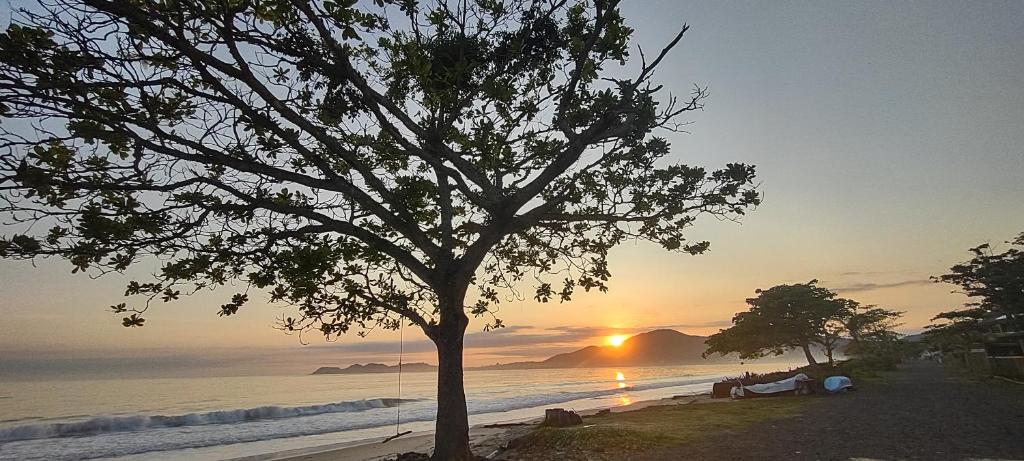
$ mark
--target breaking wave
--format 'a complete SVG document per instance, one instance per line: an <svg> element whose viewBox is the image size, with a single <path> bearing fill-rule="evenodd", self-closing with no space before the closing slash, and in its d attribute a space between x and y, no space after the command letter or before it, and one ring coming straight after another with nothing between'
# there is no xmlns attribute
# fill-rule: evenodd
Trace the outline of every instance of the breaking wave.
<svg viewBox="0 0 1024 461"><path fill-rule="evenodd" d="M269 406L235 410L199 412L175 416L140 416L126 415L84 416L78 421L63 417L63 422L42 420L24 421L18 426L0 427L0 459L16 459L28 461L61 461L141 455L136 459L145 459L144 453L165 452L161 459L183 459L179 450L240 444L278 439L366 430L360 437L365 438L386 435L387 431L372 432L379 428L395 425L395 407L401 404L402 427L425 429L436 416L436 401L421 394L409 399L382 398L293 407ZM663 389L667 390L635 396L645 398L708 391L713 380L706 375L692 376L678 375L666 380L609 386L607 381L586 381L583 388L567 389L557 383L545 383L541 389L523 386L506 386L467 395L469 415L495 415L491 417L471 416L470 421L495 421L504 412L562 404L581 409L595 408L607 405L620 393ZM214 459L209 452L204 459Z"/></svg>
<svg viewBox="0 0 1024 461"><path fill-rule="evenodd" d="M265 406L246 409L227 410L169 416L162 415L106 416L95 417L80 422L33 424L0 429L0 443L25 440L93 435L103 433L126 432L157 428L230 424L259 420L267 420L298 417L334 413L358 412L373 409L394 407L403 402L415 401L415 399L380 398L295 407Z"/></svg>

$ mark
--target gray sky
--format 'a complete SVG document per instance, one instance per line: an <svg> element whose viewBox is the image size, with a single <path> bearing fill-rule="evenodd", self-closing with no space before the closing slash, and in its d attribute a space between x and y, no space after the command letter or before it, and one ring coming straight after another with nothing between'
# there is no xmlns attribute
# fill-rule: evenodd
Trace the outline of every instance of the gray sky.
<svg viewBox="0 0 1024 461"><path fill-rule="evenodd" d="M639 42L651 55L686 21L693 27L657 76L673 92L687 93L694 82L711 88L705 111L692 115L691 133L671 136L678 161L712 167L737 160L757 165L766 202L740 224L700 220L691 236L712 241L711 253L697 257L668 254L649 246L629 244L613 252L611 293L584 295L567 304L504 303L501 314L506 323L520 328L479 340L492 345L471 351L469 363L522 360L598 340L612 328L634 331L657 325L676 325L683 331L705 334L718 330L756 289L814 278L854 299L907 311L906 330L917 330L937 312L958 306L964 299L949 293L952 287L927 283L927 278L968 257L967 249L981 242L1004 242L1024 229L1024 2L725 2L627 1L624 9ZM70 264L58 261L37 263L0 261L0 356L17 351L44 351L52 358L143 356L157 350L173 364L215 348L256 361L270 353L229 349L248 345L273 351L276 362L344 364L380 356L394 346L395 333L374 332L369 339L347 338L337 345L306 347L270 327L279 310L259 301L238 316L226 319L215 316L223 297L207 295L154 309L144 329L125 330L104 307L118 302L125 278L96 280L70 275ZM568 328L588 328L592 335L566 334ZM531 334L539 347L522 347ZM428 351L418 357L432 361Z"/></svg>

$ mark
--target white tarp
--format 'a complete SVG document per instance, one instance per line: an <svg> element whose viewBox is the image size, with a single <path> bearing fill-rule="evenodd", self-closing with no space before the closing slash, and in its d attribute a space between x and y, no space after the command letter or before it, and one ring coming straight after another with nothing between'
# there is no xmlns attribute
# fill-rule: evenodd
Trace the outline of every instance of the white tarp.
<svg viewBox="0 0 1024 461"><path fill-rule="evenodd" d="M731 390L731 395L734 399L738 398L753 397L747 394L757 394L762 395L773 394L796 390L799 382L812 380L807 375L800 373L790 378L770 383L745 386L741 384Z"/></svg>

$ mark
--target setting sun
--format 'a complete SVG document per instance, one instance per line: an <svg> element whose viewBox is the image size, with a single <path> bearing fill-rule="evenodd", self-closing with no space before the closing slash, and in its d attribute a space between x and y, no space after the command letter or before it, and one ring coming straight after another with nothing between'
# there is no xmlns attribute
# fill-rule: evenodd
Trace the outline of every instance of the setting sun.
<svg viewBox="0 0 1024 461"><path fill-rule="evenodd" d="M628 339L626 335L610 335L606 340L609 345L616 347L620 346Z"/></svg>
<svg viewBox="0 0 1024 461"><path fill-rule="evenodd" d="M1024 1L917 1L719 2L588 0L218 0L40 0L8 0L0 10L0 318L0 460L148 459L381 460L474 461L480 459L781 459L812 451L815 459L1023 459L1024 367Z"/></svg>

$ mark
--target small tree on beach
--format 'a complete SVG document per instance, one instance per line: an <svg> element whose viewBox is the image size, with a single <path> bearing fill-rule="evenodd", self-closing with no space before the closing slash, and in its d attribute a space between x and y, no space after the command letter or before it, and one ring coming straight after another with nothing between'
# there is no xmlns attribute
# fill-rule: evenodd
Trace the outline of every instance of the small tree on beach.
<svg viewBox="0 0 1024 461"><path fill-rule="evenodd" d="M63 257L77 271L123 271L136 264L162 261L154 279L129 283L131 301L113 306L125 326L140 327L152 302L171 302L201 290L240 282L244 287L217 309L219 316L235 315L257 290L294 307L279 325L287 331L317 330L330 338L351 331L415 324L437 345L439 372L434 459L457 460L470 458L463 374L463 337L472 316L484 318L484 329L503 325L495 315L497 301L532 281L536 301L569 300L577 288L607 290L609 249L627 240L651 241L669 251L702 254L709 244L683 237L701 213L734 219L759 202L752 165L728 164L716 170L667 162L670 144L657 133L679 131L682 114L700 109L708 92L699 87L680 99L653 82L655 71L687 31L685 24L659 53L636 55L616 0L507 2L484 0L422 4L414 0L335 1L285 0L45 0L19 11L0 39L0 211L14 230L0 241L0 256L12 258Z"/></svg>
<svg viewBox="0 0 1024 461"><path fill-rule="evenodd" d="M745 300L750 307L748 311L738 313L732 318L733 326L709 337L706 343L708 347L704 355L737 353L741 359L752 359L781 355L794 348L802 350L810 366L818 366L812 352L812 346L818 345L825 349L830 365L833 360L833 353L844 330L842 321L848 314L848 304L837 297L832 291L816 285L817 279L804 284L780 285L764 290L755 290L757 296Z"/></svg>

